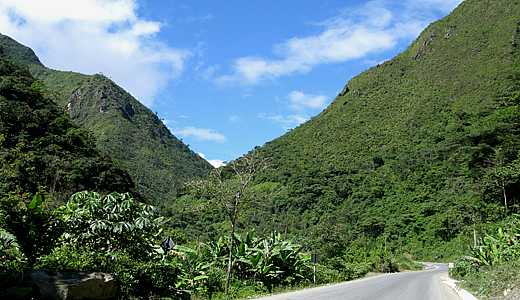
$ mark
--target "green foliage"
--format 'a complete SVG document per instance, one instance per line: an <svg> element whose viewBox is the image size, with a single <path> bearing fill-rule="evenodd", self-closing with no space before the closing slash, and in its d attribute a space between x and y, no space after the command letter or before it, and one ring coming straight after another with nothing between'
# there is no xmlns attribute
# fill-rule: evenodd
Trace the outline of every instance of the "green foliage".
<svg viewBox="0 0 520 300"><path fill-rule="evenodd" d="M13 235L0 229L0 275L4 273L7 270L20 270L23 266L22 262L20 258L17 250L19 246L16 242L16 237Z"/></svg>
<svg viewBox="0 0 520 300"><path fill-rule="evenodd" d="M66 243L58 247L57 247L50 253L39 257L36 267L60 270L71 271L101 271L101 260L103 256L103 252L97 252L86 247L84 247L74 243Z"/></svg>
<svg viewBox="0 0 520 300"><path fill-rule="evenodd" d="M309 257L301 253L301 246L281 238L281 234L275 232L265 237L255 237L255 231L252 230L243 236L235 235L235 240L233 244L233 264L230 293L238 293L238 289L256 286L265 292L272 292L276 286L295 286L309 279ZM217 240L211 239L198 245L196 249L180 246L175 246L172 259L181 265L182 274L178 287L189 290L211 298L214 293L223 292L230 243L230 238L221 237Z"/></svg>
<svg viewBox="0 0 520 300"><path fill-rule="evenodd" d="M499 296L503 296L503 292L508 289L511 289L520 282L520 275L517 271L520 257L519 230L520 219L518 215L514 215L506 227L499 227L495 234L487 234L481 239L476 247L470 247L469 255L458 259L455 263L454 267L451 271L450 275L459 280L465 280L463 286L477 295L494 297Z"/></svg>
<svg viewBox="0 0 520 300"><path fill-rule="evenodd" d="M520 246L517 239L518 233L504 233L503 229L499 228L497 235L493 236L488 234L480 240L479 245L471 248L470 255L467 259L475 261L480 265L490 266L510 260L515 257L520 257Z"/></svg>
<svg viewBox="0 0 520 300"><path fill-rule="evenodd" d="M517 260L497 264L492 267L490 266L486 266L479 269L478 272L472 272L465 274L463 283L458 283L461 287L471 292L478 297L496 297L496 299L503 299L504 295L504 292L510 291L520 283L520 274L518 271L520 266L520 262Z"/></svg>
<svg viewBox="0 0 520 300"><path fill-rule="evenodd" d="M59 208L57 213L67 230L64 238L67 243L79 244L95 250L103 249L108 252L115 251L128 252L131 257L139 257L150 253L156 236L161 232L161 228L165 221L163 217L155 217L155 207L135 200L129 193L120 194L116 192L103 196L95 192L83 191L72 195L67 204Z"/></svg>
<svg viewBox="0 0 520 300"><path fill-rule="evenodd" d="M48 211L44 210L43 202L43 198L41 194L36 194L30 201L27 194L17 195L13 193L9 193L0 199L0 216L2 220L0 223L5 230L11 234L4 237L4 247L8 248L14 241L20 247L22 252L27 260L27 266L32 267L36 261L36 259L42 255L50 253L58 241L59 236L62 234L63 230L62 224ZM15 255L5 253L9 260L15 263L20 261ZM14 265L10 267L19 268Z"/></svg>
<svg viewBox="0 0 520 300"><path fill-rule="evenodd" d="M60 221L65 231L61 237L59 246L54 248L52 252L45 255L40 254L37 266L41 268L47 268L63 270L96 271L106 272L113 275L119 286L119 297L124 299L133 298L147 299L161 297L177 297L178 276L182 273L180 268L169 262L163 262L161 253L157 252L159 238L165 218L155 216L155 207L139 202L128 193L119 194L115 192L102 196L96 192L84 191L72 195L67 204L57 209L54 214ZM29 207L37 207L38 200L30 202Z"/></svg>
<svg viewBox="0 0 520 300"><path fill-rule="evenodd" d="M145 260L137 260L129 255L124 253L117 253L113 254L107 253L106 259L100 262L104 269L115 274L121 289L119 293L121 294L122 298L134 297L144 299L148 299L152 297L159 298L156 296L176 298L177 290L175 289L179 274L179 269L171 265L163 265L158 258Z"/></svg>

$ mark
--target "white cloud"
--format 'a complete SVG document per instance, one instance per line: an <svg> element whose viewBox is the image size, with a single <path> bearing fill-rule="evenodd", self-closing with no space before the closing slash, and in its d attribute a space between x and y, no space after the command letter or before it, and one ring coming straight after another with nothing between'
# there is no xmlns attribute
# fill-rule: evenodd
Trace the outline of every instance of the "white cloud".
<svg viewBox="0 0 520 300"><path fill-rule="evenodd" d="M242 117L238 116L231 116L229 120L230 122L234 123L238 122L242 122L243 121Z"/></svg>
<svg viewBox="0 0 520 300"><path fill-rule="evenodd" d="M162 119L163 124L166 125L174 123L177 123L177 121L169 119Z"/></svg>
<svg viewBox="0 0 520 300"><path fill-rule="evenodd" d="M315 25L323 29L319 34L305 37L294 37L274 46L274 53L278 58L271 58L253 55L235 59L231 67L232 71L231 75L224 75L215 79L216 83L221 85L232 84L257 84L283 76L288 76L297 73L308 72L318 65L325 64L343 62L364 57L369 54L390 49L396 45L398 40L404 38L416 37L428 23L435 20L434 11L453 10L462 0L451 0L447 1L439 0L408 1L400 3L382 0L372 0L361 6L345 8L338 16Z"/></svg>
<svg viewBox="0 0 520 300"><path fill-rule="evenodd" d="M222 160L218 159L208 160L203 153L198 153L199 157L200 156L211 164L213 167L218 168L218 167L226 165L226 162Z"/></svg>
<svg viewBox="0 0 520 300"><path fill-rule="evenodd" d="M257 116L261 118L272 121L276 123L280 123L284 129L292 129L305 122L311 118L307 115L290 115L286 117L278 115L269 114L263 113L262 113Z"/></svg>
<svg viewBox="0 0 520 300"><path fill-rule="evenodd" d="M188 23L202 21L211 20L215 17L211 14L206 14L206 15L195 17L190 17L183 19L183 22Z"/></svg>
<svg viewBox="0 0 520 300"><path fill-rule="evenodd" d="M211 129L206 129L196 128L191 126L187 126L182 129L171 130L172 134L181 136L186 137L192 136L198 141L208 141L225 142L226 140L225 136L216 132L215 130Z"/></svg>
<svg viewBox="0 0 520 300"><path fill-rule="evenodd" d="M88 74L101 73L111 78L146 105L152 105L154 95L183 72L186 60L193 55L190 50L182 49L173 49L156 39L156 34L160 31L162 24L141 19L136 13L137 0L20 0L0 0L0 28L3 33L32 48L46 66L54 69L71 70Z"/></svg>
<svg viewBox="0 0 520 300"><path fill-rule="evenodd" d="M311 94L307 95L302 92L298 91L293 91L287 96L290 100L290 104L291 108L298 110L302 110L310 108L311 109L324 109L326 106L328 101L328 97L324 95L313 95Z"/></svg>

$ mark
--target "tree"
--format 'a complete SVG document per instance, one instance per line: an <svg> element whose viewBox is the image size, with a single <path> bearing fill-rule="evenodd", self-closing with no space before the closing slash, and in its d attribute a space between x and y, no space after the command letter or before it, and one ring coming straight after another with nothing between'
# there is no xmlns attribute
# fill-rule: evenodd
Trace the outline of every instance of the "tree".
<svg viewBox="0 0 520 300"><path fill-rule="evenodd" d="M508 210L510 204L510 200L507 192L509 186L516 185L520 178L520 153L518 154L518 158L510 162L506 161L505 156L501 148L495 150L495 159L489 159L489 164L491 165L487 171L487 179L491 184L491 185L500 189L506 211Z"/></svg>
<svg viewBox="0 0 520 300"><path fill-rule="evenodd" d="M66 205L59 208L58 213L67 229L64 238L72 243L86 245L94 250L115 251L122 251L127 252L135 258L139 258L151 251L155 236L159 234L165 221L163 217L155 217L155 207L135 200L129 193L113 193L103 196L93 191L83 191L72 195Z"/></svg>
<svg viewBox="0 0 520 300"><path fill-rule="evenodd" d="M213 170L207 178L194 180L187 183L188 186L208 200L213 201L223 209L228 217L231 224L231 237L229 245L229 250L228 265L225 288L225 293L227 293L233 264L233 254L235 230L237 218L241 209L247 204L266 196L271 191L256 189L250 185L252 180L260 173L266 170L270 166L267 159L258 157L257 153L254 151L248 155L236 160L232 161L225 166Z"/></svg>

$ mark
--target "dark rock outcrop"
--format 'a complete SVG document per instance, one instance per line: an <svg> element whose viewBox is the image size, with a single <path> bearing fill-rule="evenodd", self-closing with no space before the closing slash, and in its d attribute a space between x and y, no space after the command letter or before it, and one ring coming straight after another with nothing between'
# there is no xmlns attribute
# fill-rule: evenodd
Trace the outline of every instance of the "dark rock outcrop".
<svg viewBox="0 0 520 300"><path fill-rule="evenodd" d="M16 285L8 287L1 287L5 289L0 294L1 299L24 299L29 296L32 298L39 298L47 300L54 300L109 299L115 297L116 293L116 284L113 277L106 273L94 272L78 272L56 271L35 269L31 269L16 277L24 280L17 281Z"/></svg>

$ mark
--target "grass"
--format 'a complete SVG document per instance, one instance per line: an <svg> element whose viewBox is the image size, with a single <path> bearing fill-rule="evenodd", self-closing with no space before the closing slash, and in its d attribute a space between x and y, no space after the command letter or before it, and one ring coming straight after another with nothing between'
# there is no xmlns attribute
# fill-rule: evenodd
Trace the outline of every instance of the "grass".
<svg viewBox="0 0 520 300"><path fill-rule="evenodd" d="M515 260L490 267L481 267L478 272L472 273L465 276L464 281L458 284L462 288L468 291L481 299L503 299L504 295L508 294L512 291L516 293L520 293L518 290L520 287L520 261Z"/></svg>

